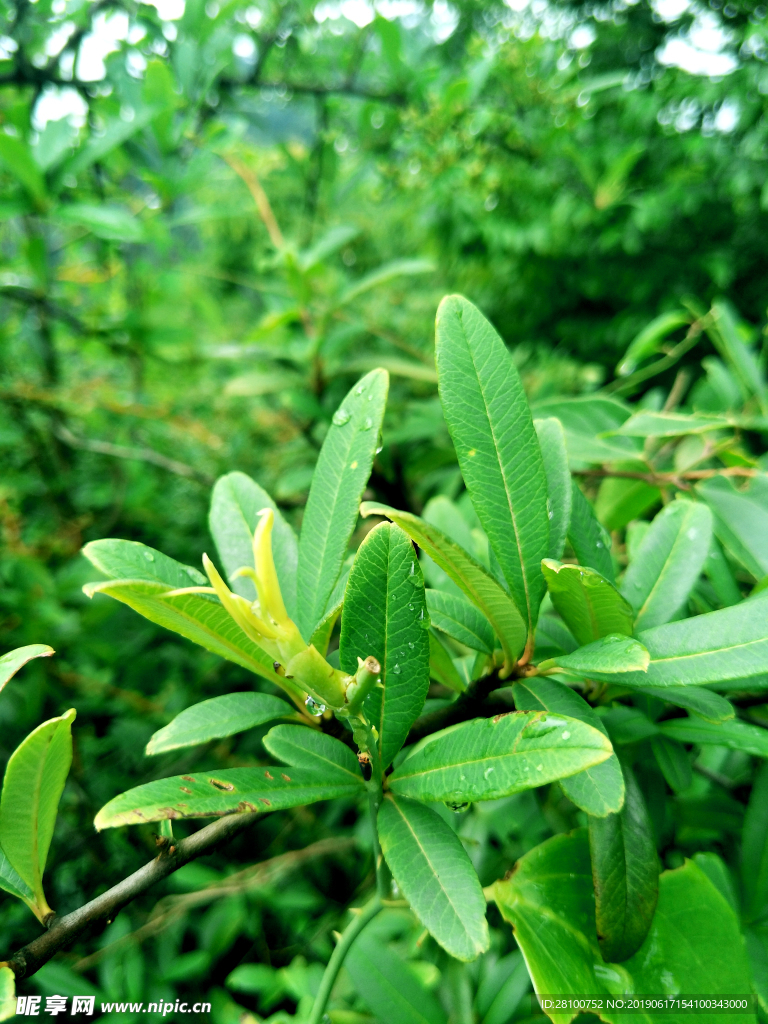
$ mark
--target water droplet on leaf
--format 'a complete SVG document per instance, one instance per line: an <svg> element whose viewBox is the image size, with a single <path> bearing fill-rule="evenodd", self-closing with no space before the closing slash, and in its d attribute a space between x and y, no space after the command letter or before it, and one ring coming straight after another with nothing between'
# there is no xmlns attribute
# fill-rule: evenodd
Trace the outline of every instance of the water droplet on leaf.
<svg viewBox="0 0 768 1024"><path fill-rule="evenodd" d="M445 805L448 809L453 811L455 813L461 813L465 811L469 808L470 804L469 802L453 803L446 800Z"/></svg>
<svg viewBox="0 0 768 1024"><path fill-rule="evenodd" d="M344 426L350 419L350 414L345 409L341 408L334 413L332 420L333 424L337 426Z"/></svg>
<svg viewBox="0 0 768 1024"><path fill-rule="evenodd" d="M401 674L401 669L400 665L396 663L393 670L395 674Z"/></svg>
<svg viewBox="0 0 768 1024"><path fill-rule="evenodd" d="M363 422L361 429L367 431L371 429L373 425L373 421L370 417L366 417Z"/></svg>
<svg viewBox="0 0 768 1024"><path fill-rule="evenodd" d="M305 705L310 715L314 717L319 717L327 710L325 705L315 700L312 696L308 695L305 701Z"/></svg>
<svg viewBox="0 0 768 1024"><path fill-rule="evenodd" d="M151 562L154 561L154 555L150 552L145 550L144 555L145 559Z"/></svg>

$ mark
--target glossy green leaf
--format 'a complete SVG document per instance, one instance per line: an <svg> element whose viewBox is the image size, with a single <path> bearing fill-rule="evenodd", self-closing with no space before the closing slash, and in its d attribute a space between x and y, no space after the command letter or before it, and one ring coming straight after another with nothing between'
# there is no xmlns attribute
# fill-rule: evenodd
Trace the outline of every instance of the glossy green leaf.
<svg viewBox="0 0 768 1024"><path fill-rule="evenodd" d="M753 785L744 821L741 848L741 873L744 902L744 914L747 921L757 921L768 915L768 762L760 767Z"/></svg>
<svg viewBox="0 0 768 1024"><path fill-rule="evenodd" d="M697 491L714 513L714 528L717 538L736 560L742 564L757 580L768 574L768 502L765 498L765 488L757 485L756 480L747 491L738 490L729 478L716 477L697 485Z"/></svg>
<svg viewBox="0 0 768 1024"><path fill-rule="evenodd" d="M568 540L575 553L580 565L594 569L612 583L616 580L611 555L611 538L596 517L588 501L576 482L572 479L572 502L571 517L568 533Z"/></svg>
<svg viewBox="0 0 768 1024"><path fill-rule="evenodd" d="M432 626L468 647L489 654L493 654L494 644L493 631L488 621L476 607L461 598L429 589L426 592L426 604Z"/></svg>
<svg viewBox="0 0 768 1024"><path fill-rule="evenodd" d="M631 607L611 583L596 570L586 567L563 564L546 558L542 563L542 568L553 604L580 645L586 645L610 634L633 635L633 616Z"/></svg>
<svg viewBox="0 0 768 1024"><path fill-rule="evenodd" d="M368 533L359 549L348 581L341 624L340 663L342 670L352 674L358 670L358 658L376 657L382 668L382 689L376 688L367 697L364 705L367 718L377 728L379 752L383 768L387 767L404 742L411 726L422 710L429 685L429 619L427 615L422 574L413 546L407 535L395 524L381 523Z"/></svg>
<svg viewBox="0 0 768 1024"><path fill-rule="evenodd" d="M396 882L416 915L437 941L450 955L464 961L473 960L489 948L489 933L485 915L486 904L476 872L458 837L436 812L420 803L397 796L391 796L383 801L378 814L378 828L382 851Z"/></svg>
<svg viewBox="0 0 768 1024"><path fill-rule="evenodd" d="M599 945L604 959L610 962L624 961L637 952L649 931L657 903L659 867L651 825L641 791L631 771L625 768L625 802L620 812L602 817L590 817L589 822L589 838L595 899L596 925Z"/></svg>
<svg viewBox="0 0 768 1024"><path fill-rule="evenodd" d="M735 606L641 631L636 637L649 651L651 658L646 674L617 677L617 681L625 685L652 686L716 685L732 680L745 680L744 688L748 687L748 678L768 672L768 593L764 592Z"/></svg>
<svg viewBox="0 0 768 1024"><path fill-rule="evenodd" d="M637 684L633 681L633 687L636 691L665 701L675 706L689 710L711 722L722 722L733 718L735 714L733 705L725 698L711 690L695 686L680 686L658 687Z"/></svg>
<svg viewBox="0 0 768 1024"><path fill-rule="evenodd" d="M723 746L759 757L768 757L768 729L737 720L732 720L719 723L713 723L690 717L682 719L674 719L660 723L659 728L662 734L682 743L709 744Z"/></svg>
<svg viewBox="0 0 768 1024"><path fill-rule="evenodd" d="M318 459L304 515L299 545L298 578L301 582L297 597L297 622L305 638L310 638L325 612L328 600L338 579L356 521L361 497L368 480L379 438L388 389L388 376L385 370L374 370L361 379L346 396L335 414Z"/></svg>
<svg viewBox="0 0 768 1024"><path fill-rule="evenodd" d="M552 713L521 712L496 716L492 719L476 719L436 734L420 744L388 779L393 792L425 801L442 801L453 804L495 799L566 777L607 760L613 752L610 742L602 732L582 722Z"/></svg>
<svg viewBox="0 0 768 1024"><path fill-rule="evenodd" d="M87 543L82 550L83 555L102 573L110 579L161 583L175 589L209 584L207 578L197 569L185 565L142 543L117 539L105 539Z"/></svg>
<svg viewBox="0 0 768 1024"><path fill-rule="evenodd" d="M243 472L232 472L218 479L212 491L209 519L210 529L227 578L242 566L254 567L252 540L259 518L258 514L262 509L271 508L275 514L272 536L272 551L281 591L286 609L290 617L295 618L298 556L298 542L294 532L269 494ZM253 601L257 597L253 581L245 576L232 580L231 590Z"/></svg>
<svg viewBox="0 0 768 1024"><path fill-rule="evenodd" d="M59 802L72 761L72 743L71 728L76 712L72 709L64 715L45 722L24 739L11 756L7 766L0 801L0 845L12 868L33 892L38 906L43 909L47 906L43 895L42 878L55 825Z"/></svg>
<svg viewBox="0 0 768 1024"><path fill-rule="evenodd" d="M619 811L623 805L625 788L622 770L616 755L612 753L607 760L561 780L560 785L568 798L577 806L589 814L600 817ZM516 709L524 711L548 711L579 720L607 735L605 727L594 709L578 694L562 683L545 677L534 677L518 681L512 686Z"/></svg>
<svg viewBox="0 0 768 1024"><path fill-rule="evenodd" d="M650 741L653 754L660 769L671 789L676 793L684 792L691 786L693 776L690 757L683 746L667 736L653 736Z"/></svg>
<svg viewBox="0 0 768 1024"><path fill-rule="evenodd" d="M279 725L272 728L263 739L264 746L273 756L293 768L312 769L329 780L334 779L359 786L364 785L359 763L351 749L339 740L324 734L317 729L292 725Z"/></svg>
<svg viewBox="0 0 768 1024"><path fill-rule="evenodd" d="M26 664L35 658L52 656L55 652L49 645L35 644L15 649L0 657L0 691L13 676Z"/></svg>
<svg viewBox="0 0 768 1024"><path fill-rule="evenodd" d="M256 811L267 812L339 797L355 797L360 795L360 785L342 780L336 775L329 779L315 769L269 767L224 769L220 771L200 772L158 780L130 789L111 800L99 811L94 823L97 829L155 821L189 818L219 817L235 813Z"/></svg>
<svg viewBox="0 0 768 1024"><path fill-rule="evenodd" d="M609 634L568 654L551 659L557 666L575 674L590 676L596 673L608 673L616 674L628 672L646 671L650 658L647 650L637 640L618 634ZM541 667L550 667L548 662Z"/></svg>
<svg viewBox="0 0 768 1024"><path fill-rule="evenodd" d="M364 516L373 515L387 516L410 536L463 591L488 620L500 641L505 657L504 671L508 672L522 653L526 639L526 626L514 602L496 580L474 559L463 549L449 540L442 532L409 513L400 512L387 506L372 502L365 502L360 509Z"/></svg>
<svg viewBox="0 0 768 1024"><path fill-rule="evenodd" d="M34 901L34 894L32 889L13 868L4 852L0 849L0 889L26 902L28 905L32 905Z"/></svg>
<svg viewBox="0 0 768 1024"><path fill-rule="evenodd" d="M85 589L89 597L99 593L108 595L127 605L151 621L179 634L228 660L232 661L286 689L298 690L288 681L276 674L273 667L273 658L249 639L230 616L216 598L205 594L174 594L172 587L159 583L118 580L88 585Z"/></svg>
<svg viewBox="0 0 768 1024"><path fill-rule="evenodd" d="M661 502L661 490L644 481L619 477L606 477L601 483L596 497L594 511L599 521L608 530L621 530L631 521L643 515L649 510ZM641 463L621 461L614 462L614 467L618 470L636 470L645 468Z"/></svg>
<svg viewBox="0 0 768 1024"><path fill-rule="evenodd" d="M481 1024L508 1024L520 1006L524 997L530 990L530 978L521 952L517 949L493 963L490 956L485 958L483 976L478 987L475 1003Z"/></svg>
<svg viewBox="0 0 768 1024"><path fill-rule="evenodd" d="M636 612L635 628L639 630L663 624L673 619L683 607L702 570L710 548L712 532L712 516L707 506L696 502L679 500L669 504L656 516L624 578L621 591Z"/></svg>
<svg viewBox="0 0 768 1024"><path fill-rule="evenodd" d="M627 376L636 370L640 362L658 351L662 341L672 332L692 322L690 314L681 310L674 310L660 314L644 327L635 337L628 347L616 369L616 373L620 376Z"/></svg>
<svg viewBox="0 0 768 1024"><path fill-rule="evenodd" d="M429 669L431 678L438 682L459 693L466 691L466 682L456 667L450 654L434 631L430 628L429 635L429 642L430 662Z"/></svg>
<svg viewBox="0 0 768 1024"><path fill-rule="evenodd" d="M728 421L721 417L697 415L689 415L671 412L658 412L644 410L633 415L614 431L619 435L639 437L677 437L682 435L703 433L727 427Z"/></svg>
<svg viewBox="0 0 768 1024"><path fill-rule="evenodd" d="M447 1024L446 1014L433 994L422 984L399 956L368 931L364 931L353 944L345 960L345 966L359 995L368 1008L374 1013L377 1021L401 1024Z"/></svg>
<svg viewBox="0 0 768 1024"><path fill-rule="evenodd" d="M592 868L586 829L567 835L558 835L534 848L520 860L510 878L495 883L490 890L504 918L514 926L515 937L524 954L537 993L571 995L693 993L700 995L748 994L751 989L745 950L737 919L725 899L693 861L660 876L658 905L649 933L639 951L619 968L606 965L597 942ZM715 1014L698 1017L709 1024L755 1024L754 1014ZM650 1018L603 1010L600 1016L611 1024ZM576 1010L550 1013L553 1024L568 1024L577 1014Z"/></svg>
<svg viewBox="0 0 768 1024"><path fill-rule="evenodd" d="M558 418L551 417L546 419L535 419L534 423L540 446L547 484L547 505L549 520L549 557L558 559L562 557L571 517L572 488L564 430Z"/></svg>
<svg viewBox="0 0 768 1024"><path fill-rule="evenodd" d="M0 966L0 1021L11 1019L17 1015L17 1006L15 988L15 974L9 966L5 965Z"/></svg>
<svg viewBox="0 0 768 1024"><path fill-rule="evenodd" d="M543 660L575 651L579 646L572 634L561 620L552 615L542 615L537 623L535 657L536 663Z"/></svg>
<svg viewBox="0 0 768 1024"><path fill-rule="evenodd" d="M436 359L440 398L465 482L476 511L520 611L532 635L545 589L539 564L549 552L549 520L547 510L547 484L541 452L523 387L512 359L501 338L477 308L461 296L447 296L439 306L436 324Z"/></svg>
<svg viewBox="0 0 768 1024"><path fill-rule="evenodd" d="M156 755L171 750L205 743L211 740L233 735L277 718L295 716L295 708L275 696L254 692L236 692L209 699L185 709L166 726L153 735L147 745L146 755Z"/></svg>

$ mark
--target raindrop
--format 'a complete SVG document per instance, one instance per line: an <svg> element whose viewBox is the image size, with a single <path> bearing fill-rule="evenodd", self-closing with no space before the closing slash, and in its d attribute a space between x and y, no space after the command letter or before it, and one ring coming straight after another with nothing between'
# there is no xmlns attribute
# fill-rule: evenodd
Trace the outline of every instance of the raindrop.
<svg viewBox="0 0 768 1024"><path fill-rule="evenodd" d="M321 716L325 712L326 708L325 705L315 700L312 696L308 695L305 701L305 705L310 715L317 717Z"/></svg>
<svg viewBox="0 0 768 1024"><path fill-rule="evenodd" d="M569 739L571 734L568 730L564 730L562 734L562 739L565 740Z"/></svg>
<svg viewBox="0 0 768 1024"><path fill-rule="evenodd" d="M540 764L536 766L536 770L539 771L543 771L543 765Z"/></svg>
<svg viewBox="0 0 768 1024"><path fill-rule="evenodd" d="M414 606L412 603L408 605L408 609L412 611L414 610Z"/></svg>
<svg viewBox="0 0 768 1024"><path fill-rule="evenodd" d="M408 643L408 647L413 650L415 646L414 643L409 641Z"/></svg>
<svg viewBox="0 0 768 1024"><path fill-rule="evenodd" d="M373 397L370 393L367 397L367 401L371 402Z"/></svg>
<svg viewBox="0 0 768 1024"><path fill-rule="evenodd" d="M146 560L151 562L154 561L154 554L148 551L144 551L144 556Z"/></svg>
<svg viewBox="0 0 768 1024"><path fill-rule="evenodd" d="M596 543L596 547L598 548L602 548L604 546L602 541L599 541L599 539Z"/></svg>
<svg viewBox="0 0 768 1024"><path fill-rule="evenodd" d="M483 774L484 779L488 779L489 775L494 771L494 766L490 766L485 769L485 770Z"/></svg>
<svg viewBox="0 0 768 1024"><path fill-rule="evenodd" d="M350 415L348 411L343 408L339 408L333 415L332 420L333 424L337 426L344 426L350 419Z"/></svg>
<svg viewBox="0 0 768 1024"><path fill-rule="evenodd" d="M409 575L411 576L415 575L415 562L412 561L410 566Z"/></svg>
<svg viewBox="0 0 768 1024"><path fill-rule="evenodd" d="M362 386L363 385L359 386L355 389L355 394L360 396L363 392L363 388Z"/></svg>
<svg viewBox="0 0 768 1024"><path fill-rule="evenodd" d="M401 673L401 669L400 664L396 663L393 670L395 674L399 674Z"/></svg>
<svg viewBox="0 0 768 1024"><path fill-rule="evenodd" d="M446 801L445 804L446 807L456 813L461 813L467 810L470 804L469 802L454 803L455 802Z"/></svg>
<svg viewBox="0 0 768 1024"><path fill-rule="evenodd" d="M363 422L362 426L362 430L366 431L371 429L373 425L373 421L370 417L366 417Z"/></svg>

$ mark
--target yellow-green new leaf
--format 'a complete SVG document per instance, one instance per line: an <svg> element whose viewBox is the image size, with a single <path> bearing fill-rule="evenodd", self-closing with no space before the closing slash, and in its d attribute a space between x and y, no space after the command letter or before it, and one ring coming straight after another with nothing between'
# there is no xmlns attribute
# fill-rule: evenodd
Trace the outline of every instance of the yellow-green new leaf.
<svg viewBox="0 0 768 1024"><path fill-rule="evenodd" d="M47 645L39 644L34 644L15 649L0 657L0 689L1 691L11 678L26 664L31 660L41 657L47 657L55 654L54 649Z"/></svg>
<svg viewBox="0 0 768 1024"><path fill-rule="evenodd" d="M549 519L547 509L547 483L541 451L522 383L510 354L497 332L474 305L459 295L445 297L438 310L436 325L436 359L440 397L464 479L477 514L532 638L545 586L539 565L549 552Z"/></svg>
<svg viewBox="0 0 768 1024"><path fill-rule="evenodd" d="M378 816L378 830L383 854L401 891L409 902L414 913L442 947L453 957L465 961L473 960L488 949L489 941L485 899L475 870L457 835L436 812L421 803L391 794L381 805Z"/></svg>
<svg viewBox="0 0 768 1024"><path fill-rule="evenodd" d="M388 390L388 373L378 368L368 374L351 389L335 413L317 462L303 520L299 546L298 568L297 623L305 639L309 640L325 613L328 600L337 582L357 518L361 496L367 483L378 444Z"/></svg>
<svg viewBox="0 0 768 1024"><path fill-rule="evenodd" d="M362 516L379 515L387 517L403 529L461 589L489 621L500 641L505 658L503 673L508 673L523 651L526 639L526 625L514 602L497 581L470 555L462 548L448 539L441 531L413 515L373 502L365 502L361 507Z"/></svg>
<svg viewBox="0 0 768 1024"><path fill-rule="evenodd" d="M619 634L609 634L568 654L560 655L538 666L543 670L555 665L577 675L590 676L599 673L622 673L646 671L650 660L649 652L636 640Z"/></svg>
<svg viewBox="0 0 768 1024"><path fill-rule="evenodd" d="M607 579L594 569L576 565L567 565L546 558L541 564L553 604L580 645L586 645L610 634L632 635L633 630L633 613L630 605Z"/></svg>
<svg viewBox="0 0 768 1024"><path fill-rule="evenodd" d="M520 712L500 715L492 719L476 719L428 737L388 778L392 792L427 802L440 801L456 805L502 797L567 777L608 759L613 751L609 739L596 728L568 717L543 712Z"/></svg>
<svg viewBox="0 0 768 1024"><path fill-rule="evenodd" d="M0 801L0 845L13 869L33 892L38 913L42 919L49 910L43 893L42 878L53 833L60 799L72 761L72 745L71 728L76 712L72 709L62 716L43 723L28 736L12 754L7 766Z"/></svg>
<svg viewBox="0 0 768 1024"><path fill-rule="evenodd" d="M0 1021L4 1021L16 1016L17 1008L15 990L15 975L9 966L5 965L0 966Z"/></svg>

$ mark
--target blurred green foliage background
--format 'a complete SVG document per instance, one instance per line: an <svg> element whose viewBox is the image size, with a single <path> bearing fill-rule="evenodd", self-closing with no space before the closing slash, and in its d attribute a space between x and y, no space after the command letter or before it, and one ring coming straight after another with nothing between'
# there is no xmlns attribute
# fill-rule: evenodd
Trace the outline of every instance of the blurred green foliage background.
<svg viewBox="0 0 768 1024"><path fill-rule="evenodd" d="M176 757L144 758L145 740L183 707L209 696L253 686L247 673L179 640L103 597L88 603L79 587L94 574L77 552L85 541L109 535L140 540L191 565L212 545L205 525L210 484L224 471L242 469L268 489L297 521L330 416L357 376L380 364L394 382L369 496L419 511L433 495L461 496L461 479L436 395L432 320L441 295L458 290L482 307L512 348L531 400L593 392L609 382L628 343L652 318L683 305L697 314L721 296L740 310L742 335L761 346L766 301L768 28L766 8L749 0L560 2L301 0L35 0L0 3L0 645L51 643L57 657L29 665L0 699L0 759L41 719L76 707L75 760L50 858L49 899L60 913L80 905L154 855L151 828L94 834L91 819L103 802L132 785L206 764L260 763L259 730ZM342 912L370 876L366 836L353 811L335 804L270 815L230 849L184 870L27 984L28 992L98 994L107 999L212 998L215 1022L301 1017ZM518 966L509 929L494 929L494 950L479 965L452 965L403 912L381 925L428 989L438 989L456 1021L507 1022L494 1002ZM462 833L486 852L480 878L488 884L538 841L574 823L557 802L526 793L468 815ZM667 866L704 847L732 853L744 809L736 793L743 764L717 766L734 783L705 818L692 795L675 830L660 820ZM0 903L0 935L8 954L38 932L30 913L8 897ZM348 981L348 1009L332 1011L339 1024L372 1020ZM696 381L708 340L682 359ZM633 390L670 388L678 366ZM270 864L212 889L203 888L267 859Z"/></svg>

